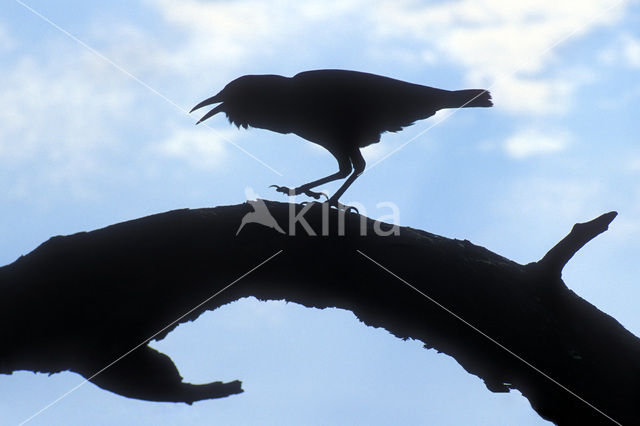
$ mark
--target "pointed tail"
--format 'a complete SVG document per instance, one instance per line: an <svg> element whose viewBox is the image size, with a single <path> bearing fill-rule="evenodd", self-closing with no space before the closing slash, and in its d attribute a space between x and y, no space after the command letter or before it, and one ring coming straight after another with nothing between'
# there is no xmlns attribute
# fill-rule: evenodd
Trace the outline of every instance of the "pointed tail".
<svg viewBox="0 0 640 426"><path fill-rule="evenodd" d="M493 106L491 95L489 91L481 89L467 89L463 90L451 91L447 93L443 102L445 108L479 107L489 107Z"/></svg>

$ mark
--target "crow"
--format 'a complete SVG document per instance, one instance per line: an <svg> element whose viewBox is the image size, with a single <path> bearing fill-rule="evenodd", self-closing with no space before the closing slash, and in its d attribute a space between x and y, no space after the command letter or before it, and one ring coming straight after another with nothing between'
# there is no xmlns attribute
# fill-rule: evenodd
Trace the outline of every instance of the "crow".
<svg viewBox="0 0 640 426"><path fill-rule="evenodd" d="M293 133L328 150L337 160L339 168L337 172L292 189L284 186L271 185L278 191L289 195L304 194L318 200L324 194L310 190L320 185L340 179L348 178L334 195L327 199L331 206L346 208L337 201L347 189L365 169L365 161L359 149L380 141L381 134L385 132L397 132L419 120L425 119L435 114L439 109L469 107L489 107L493 106L490 93L486 90L474 89L450 91L411 83L365 72L326 69L301 72L290 78L278 75L245 75L230 82L217 94L197 104L190 112L209 105L220 103L199 120L196 125L220 112L224 112L231 123L244 128L252 127L265 129L284 134Z"/></svg>

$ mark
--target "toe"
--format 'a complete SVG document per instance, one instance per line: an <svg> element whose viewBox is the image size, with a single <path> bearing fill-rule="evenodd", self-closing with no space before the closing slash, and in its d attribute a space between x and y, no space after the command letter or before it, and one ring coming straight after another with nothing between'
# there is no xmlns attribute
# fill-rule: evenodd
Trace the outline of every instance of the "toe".
<svg viewBox="0 0 640 426"><path fill-rule="evenodd" d="M357 208L352 206L345 205L334 199L329 198L327 202L329 203L329 205L334 207L346 213L353 212L357 214L359 214L359 212Z"/></svg>
<svg viewBox="0 0 640 426"><path fill-rule="evenodd" d="M275 188L276 192L278 192L282 193L286 195L295 195L295 191L285 186L273 185L271 185L269 186Z"/></svg>
<svg viewBox="0 0 640 426"><path fill-rule="evenodd" d="M319 192L308 190L306 190L302 192L304 193L304 194L317 200L318 199L320 199L323 195L326 199L328 198L325 193L321 192Z"/></svg>

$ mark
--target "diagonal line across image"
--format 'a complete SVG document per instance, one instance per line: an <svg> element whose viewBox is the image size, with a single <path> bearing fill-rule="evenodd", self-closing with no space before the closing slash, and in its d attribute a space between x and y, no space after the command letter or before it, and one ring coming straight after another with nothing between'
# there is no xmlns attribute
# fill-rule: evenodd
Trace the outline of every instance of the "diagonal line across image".
<svg viewBox="0 0 640 426"><path fill-rule="evenodd" d="M355 250L361 255L374 264L434 304L452 316L508 353L570 394L587 405L610 421L617 425L621 426L623 425L595 406L535 366L490 336L460 316L401 277L380 263L364 253L360 250Z"/></svg>
<svg viewBox="0 0 640 426"><path fill-rule="evenodd" d="M47 23L98 57L111 65L116 69L135 81L186 115L189 115L189 111L183 108L154 88L106 56L75 36L27 4L20 0L14 0L27 10ZM279 176L283 176L283 174L241 146L232 141L206 123L203 124L218 137L233 146L259 163L263 166Z"/></svg>
<svg viewBox="0 0 640 426"><path fill-rule="evenodd" d="M102 368L92 375L42 408L20 423L20 426L29 422L39 415L59 402L103 372L147 343L161 333L181 320L200 307L213 299L231 287L250 274L264 265L283 252L283 249L275 253L260 263L243 274L239 277L192 308L168 324L145 339L125 353L107 365Z"/></svg>
<svg viewBox="0 0 640 426"><path fill-rule="evenodd" d="M618 7L628 0L618 0L616 2L592 15L591 17L571 30L565 35L556 40L543 50L523 61L510 72L504 75L503 78L507 78L513 76L536 59L544 56L561 44L572 38L588 25L590 24L607 12ZM409 139L380 158L372 164L368 166L364 173L369 171L404 148L409 144L422 136L430 130L446 121L450 118L459 110L472 102L481 95L479 94L466 102L458 108L453 109L443 117L427 127ZM498 78L488 87L487 92L494 88L501 82Z"/></svg>

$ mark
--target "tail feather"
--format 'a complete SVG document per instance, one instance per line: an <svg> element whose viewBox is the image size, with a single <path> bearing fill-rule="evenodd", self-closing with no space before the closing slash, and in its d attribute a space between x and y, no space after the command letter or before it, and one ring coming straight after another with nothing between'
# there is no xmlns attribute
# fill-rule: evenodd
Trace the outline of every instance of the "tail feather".
<svg viewBox="0 0 640 426"><path fill-rule="evenodd" d="M493 106L491 95L489 91L482 89L466 89L464 90L460 90L448 92L444 100L444 108L480 107L489 107Z"/></svg>

